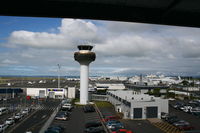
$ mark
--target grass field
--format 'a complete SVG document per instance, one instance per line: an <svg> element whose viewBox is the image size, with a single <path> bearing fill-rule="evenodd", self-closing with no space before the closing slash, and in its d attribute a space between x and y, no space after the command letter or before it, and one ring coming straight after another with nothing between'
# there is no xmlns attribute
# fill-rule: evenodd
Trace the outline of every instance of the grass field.
<svg viewBox="0 0 200 133"><path fill-rule="evenodd" d="M98 108L99 107L112 107L114 106L110 103L105 101L94 101Z"/></svg>

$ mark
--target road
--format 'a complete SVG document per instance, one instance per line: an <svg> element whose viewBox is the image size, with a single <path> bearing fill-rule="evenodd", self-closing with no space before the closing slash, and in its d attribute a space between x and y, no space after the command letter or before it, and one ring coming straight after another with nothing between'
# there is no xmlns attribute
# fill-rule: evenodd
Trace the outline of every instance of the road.
<svg viewBox="0 0 200 133"><path fill-rule="evenodd" d="M58 100L48 100L43 102L42 102L38 108L37 108L36 112L27 119L21 123L20 124L20 125L15 128L11 133L24 133L28 130L32 131L32 133L37 133L39 132L41 128L49 117L57 107L59 105L60 101Z"/></svg>

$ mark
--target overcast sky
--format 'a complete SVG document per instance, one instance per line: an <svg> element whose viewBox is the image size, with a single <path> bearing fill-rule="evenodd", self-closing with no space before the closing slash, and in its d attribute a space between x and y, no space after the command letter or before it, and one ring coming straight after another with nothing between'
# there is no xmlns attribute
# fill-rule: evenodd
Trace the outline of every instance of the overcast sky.
<svg viewBox="0 0 200 133"><path fill-rule="evenodd" d="M182 76L191 75L195 76L200 75L200 28L195 28L168 26L147 24L135 23L90 20L70 19L46 18L19 17L14 17L0 16L0 75L58 75L58 69L57 64L61 64L61 72L63 76L68 75L70 76L79 75L79 64L74 61L73 54L77 50L77 45L84 44L94 45L93 51L95 51L97 56L96 61L90 64L90 75L109 76L113 75L122 76L129 76L143 74L181 75Z"/></svg>

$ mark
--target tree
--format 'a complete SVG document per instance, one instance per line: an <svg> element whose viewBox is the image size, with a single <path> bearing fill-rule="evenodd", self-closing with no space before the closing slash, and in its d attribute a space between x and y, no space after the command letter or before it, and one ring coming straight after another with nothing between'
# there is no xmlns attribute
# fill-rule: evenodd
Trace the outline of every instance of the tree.
<svg viewBox="0 0 200 133"><path fill-rule="evenodd" d="M185 80L184 81L183 79L182 84L185 86L189 85L189 82Z"/></svg>
<svg viewBox="0 0 200 133"><path fill-rule="evenodd" d="M153 95L158 96L160 96L160 88L154 88L153 91Z"/></svg>

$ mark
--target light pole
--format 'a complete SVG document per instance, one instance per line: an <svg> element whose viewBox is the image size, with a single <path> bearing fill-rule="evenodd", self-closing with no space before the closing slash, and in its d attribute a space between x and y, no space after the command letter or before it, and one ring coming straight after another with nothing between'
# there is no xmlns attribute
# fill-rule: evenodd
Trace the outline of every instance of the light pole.
<svg viewBox="0 0 200 133"><path fill-rule="evenodd" d="M58 89L60 89L60 66L61 68L60 64L56 64L58 65Z"/></svg>
<svg viewBox="0 0 200 133"><path fill-rule="evenodd" d="M5 101L6 99L5 103L6 101L5 105L7 108L7 87L6 90L6 98Z"/></svg>

